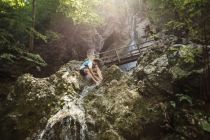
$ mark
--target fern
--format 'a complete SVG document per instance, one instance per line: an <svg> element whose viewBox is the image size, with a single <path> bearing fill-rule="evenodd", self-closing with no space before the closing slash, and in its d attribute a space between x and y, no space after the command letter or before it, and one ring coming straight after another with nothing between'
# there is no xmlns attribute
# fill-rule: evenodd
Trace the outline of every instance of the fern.
<svg viewBox="0 0 210 140"><path fill-rule="evenodd" d="M14 55L6 53L4 53L0 55L0 61L5 61L9 63L14 63L14 59L16 58Z"/></svg>
<svg viewBox="0 0 210 140"><path fill-rule="evenodd" d="M182 94L178 94L175 96L177 96L180 102L186 101L188 103L192 106L192 98L190 96Z"/></svg>

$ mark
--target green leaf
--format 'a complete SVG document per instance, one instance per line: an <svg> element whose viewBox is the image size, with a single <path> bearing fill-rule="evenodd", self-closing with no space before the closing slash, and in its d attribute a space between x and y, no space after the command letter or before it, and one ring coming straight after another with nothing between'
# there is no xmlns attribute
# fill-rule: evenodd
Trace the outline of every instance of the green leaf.
<svg viewBox="0 0 210 140"><path fill-rule="evenodd" d="M206 122L208 121L203 121L201 124L201 128L205 131L210 132L210 123Z"/></svg>
<svg viewBox="0 0 210 140"><path fill-rule="evenodd" d="M179 98L180 103L181 102L186 101L192 106L192 98L190 96L182 94L177 94L176 96L180 97Z"/></svg>
<svg viewBox="0 0 210 140"><path fill-rule="evenodd" d="M176 107L176 103L174 101L170 101L170 105L174 108Z"/></svg>
<svg viewBox="0 0 210 140"><path fill-rule="evenodd" d="M6 53L2 53L4 54L0 54L0 61L4 60L10 62L10 63L14 63L14 60L12 59L16 58L14 55Z"/></svg>

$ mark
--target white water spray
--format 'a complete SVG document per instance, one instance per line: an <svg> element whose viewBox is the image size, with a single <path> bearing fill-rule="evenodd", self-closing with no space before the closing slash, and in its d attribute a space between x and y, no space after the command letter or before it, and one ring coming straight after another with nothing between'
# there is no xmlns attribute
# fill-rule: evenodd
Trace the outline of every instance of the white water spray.
<svg viewBox="0 0 210 140"><path fill-rule="evenodd" d="M76 98L72 99L72 98L68 96L64 96L63 98L64 102L64 107L58 112L49 119L47 124L45 128L40 134L37 139L38 140L55 140L53 139L60 140L58 139L65 140L85 140L86 138L87 127L86 122L85 110L83 106L83 101L85 97L89 94L91 90L95 88L95 86L86 86L81 93L79 98Z"/></svg>

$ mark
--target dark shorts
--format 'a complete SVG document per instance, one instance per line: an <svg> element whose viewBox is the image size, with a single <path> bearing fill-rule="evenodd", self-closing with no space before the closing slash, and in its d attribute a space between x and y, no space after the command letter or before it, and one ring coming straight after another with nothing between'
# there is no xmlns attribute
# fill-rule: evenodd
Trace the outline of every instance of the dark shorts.
<svg viewBox="0 0 210 140"><path fill-rule="evenodd" d="M83 76L86 76L88 74L85 72L85 68L80 70L80 74Z"/></svg>

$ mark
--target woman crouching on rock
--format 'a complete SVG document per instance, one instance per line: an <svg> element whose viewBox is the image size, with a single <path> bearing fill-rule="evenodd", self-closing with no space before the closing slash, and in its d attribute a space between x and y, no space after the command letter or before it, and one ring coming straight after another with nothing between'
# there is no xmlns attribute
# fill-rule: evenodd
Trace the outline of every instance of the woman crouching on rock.
<svg viewBox="0 0 210 140"><path fill-rule="evenodd" d="M86 80L91 79L92 79L95 84L98 85L102 82L103 78L101 71L99 67L99 63L98 59L95 59L95 56L92 54L88 53L87 55L87 59L83 62L80 68L80 74L84 77L85 77Z"/></svg>

